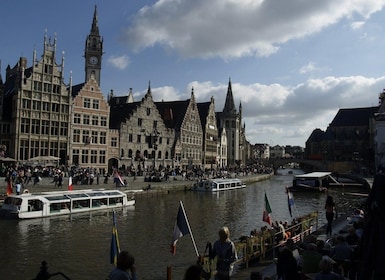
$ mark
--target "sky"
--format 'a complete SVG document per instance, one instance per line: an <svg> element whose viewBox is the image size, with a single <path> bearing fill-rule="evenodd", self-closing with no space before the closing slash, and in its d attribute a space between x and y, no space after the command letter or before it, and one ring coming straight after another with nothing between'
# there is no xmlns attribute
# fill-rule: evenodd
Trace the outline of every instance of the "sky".
<svg viewBox="0 0 385 280"><path fill-rule="evenodd" d="M57 39L57 63L64 54L65 62L64 75L67 84L72 76L74 85L85 81L84 56L85 40L90 31L95 4L97 8L100 35L104 38L104 52L102 61L101 88L106 97L112 89L115 96L127 95L131 87L136 101L141 101L150 83L154 101L171 101L190 99L192 88L197 102L207 102L214 96L216 112L223 110L229 80L231 79L234 100L237 108L241 104L247 140L252 144L305 146L306 141L314 129L325 130L332 121L339 109L371 107L379 104L379 95L385 87L385 0L268 0L112 0L69 0L63 1L41 0L1 0L0 21L2 26L0 48L1 74L5 82L5 68L15 66L20 57L26 57L30 66L35 48L38 58L42 55L44 35Z"/></svg>

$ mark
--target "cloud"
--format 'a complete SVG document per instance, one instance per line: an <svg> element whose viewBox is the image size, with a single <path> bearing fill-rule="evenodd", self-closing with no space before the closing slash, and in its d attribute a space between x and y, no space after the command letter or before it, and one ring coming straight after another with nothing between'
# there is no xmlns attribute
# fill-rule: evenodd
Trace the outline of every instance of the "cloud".
<svg viewBox="0 0 385 280"><path fill-rule="evenodd" d="M127 68L130 63L130 59L127 55L124 55L120 56L111 56L107 59L107 63L108 63L114 67L120 70L123 70Z"/></svg>
<svg viewBox="0 0 385 280"><path fill-rule="evenodd" d="M354 30L359 29L365 25L365 22L363 21L356 21L351 23L351 28Z"/></svg>
<svg viewBox="0 0 385 280"><path fill-rule="evenodd" d="M242 114L246 129L247 138L250 143L262 143L286 145L294 144L304 146L306 140L314 129L318 128L325 130L340 108L357 108L378 106L378 97L385 83L385 77L371 78L360 76L338 77L329 76L318 79L310 79L294 86L286 86L278 84L248 84L232 83L232 89L237 109L240 103L242 104ZM210 81L199 82L195 81L189 84L186 91L182 93L171 87L152 88L152 93L155 101L168 100L182 100L190 98L192 87L194 92L197 102L205 102L214 97L216 112L223 110L228 84L215 84Z"/></svg>
<svg viewBox="0 0 385 280"><path fill-rule="evenodd" d="M185 57L192 57L209 58L213 57L230 58L237 58L247 56L268 56L278 51L282 44L291 40L304 37L317 32L344 19L353 21L352 28L361 26L355 18L368 18L374 13L382 9L385 4L385 0L339 0L310 1L294 0L266 1L236 0L197 0L193 1L185 0L159 0L154 4L143 7L133 18L130 26L125 29L121 37L122 41L133 49L137 51L158 45L175 51Z"/></svg>

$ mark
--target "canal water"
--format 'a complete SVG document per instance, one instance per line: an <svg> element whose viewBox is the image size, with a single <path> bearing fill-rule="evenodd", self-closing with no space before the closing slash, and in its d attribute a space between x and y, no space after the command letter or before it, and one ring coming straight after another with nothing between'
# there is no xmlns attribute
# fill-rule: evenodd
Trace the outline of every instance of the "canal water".
<svg viewBox="0 0 385 280"><path fill-rule="evenodd" d="M213 242L217 239L218 228L227 225L231 232L231 238L235 240L243 235L248 235L252 229L258 229L265 225L262 221L262 215L264 208L264 196L266 192L272 211L273 220L292 221L288 209L285 187L291 184L293 175L284 170L281 175L275 175L272 179L248 185L247 188L215 194L190 192L175 192L165 195L139 198L134 207L117 210L117 225L121 249L130 251L135 257L138 275L142 280L166 279L168 266L172 266L172 279L182 279L184 272L188 266L196 262L196 254L190 235L182 237L177 244L176 255L172 255L169 250L180 200L183 202L198 251L202 254L208 241ZM36 276L43 260L47 261L49 273L62 272L71 279L106 279L113 266L109 263L112 225L112 212L103 212L78 214L70 216L27 220L0 220L0 278L13 280L32 279ZM304 215L315 210L320 210L319 222L322 226L325 222L323 211L325 193L312 193L310 194L294 194L295 207L292 216Z"/></svg>

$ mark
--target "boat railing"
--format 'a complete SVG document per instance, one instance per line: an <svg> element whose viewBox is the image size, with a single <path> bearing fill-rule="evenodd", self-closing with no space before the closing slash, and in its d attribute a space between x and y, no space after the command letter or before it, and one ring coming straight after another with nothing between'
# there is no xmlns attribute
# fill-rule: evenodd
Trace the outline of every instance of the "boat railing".
<svg viewBox="0 0 385 280"><path fill-rule="evenodd" d="M253 235L241 237L239 241L235 242L238 256L239 257L237 263L248 267L249 262L257 258L266 259L266 254L272 251L274 259L274 253L276 248L285 244L287 239L291 238L295 242L302 242L305 237L318 229L318 211L315 211L301 217L297 220L296 224L287 227L283 233L282 230L274 228L270 229L266 227L262 230L253 234Z"/></svg>
<svg viewBox="0 0 385 280"><path fill-rule="evenodd" d="M297 219L297 223L286 228L284 233L278 229L263 227L260 232L253 231L250 236L243 236L236 241L234 241L238 257L238 260L234 263L245 268L249 267L249 262L258 259L266 259L266 255L272 251L273 259L275 258L274 253L276 248L285 244L288 238L292 238L294 242L302 242L306 236L307 236L318 229L318 211L314 211ZM206 251L199 259L200 264L205 272L211 274L215 269L215 264L209 257Z"/></svg>

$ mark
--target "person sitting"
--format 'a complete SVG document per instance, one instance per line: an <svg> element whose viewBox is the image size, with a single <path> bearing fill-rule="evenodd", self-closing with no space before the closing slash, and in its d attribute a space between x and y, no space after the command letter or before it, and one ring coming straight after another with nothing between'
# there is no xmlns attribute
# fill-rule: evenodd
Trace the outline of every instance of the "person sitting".
<svg viewBox="0 0 385 280"><path fill-rule="evenodd" d="M135 258L130 254L126 251L121 251L118 256L117 260L117 264L116 268L111 271L109 275L108 280L137 280L137 278L136 269L134 265L135 261Z"/></svg>
<svg viewBox="0 0 385 280"><path fill-rule="evenodd" d="M350 260L352 252L352 251L351 247L347 244L345 237L341 235L338 235L336 239L336 244L332 249L330 253L330 257L337 262L340 261Z"/></svg>
<svg viewBox="0 0 385 280"><path fill-rule="evenodd" d="M338 271L341 271L341 274L346 274L349 266L349 263L351 259L353 250L352 249L347 243L344 236L340 235L336 237L336 244L332 249L330 253L330 257L337 263L336 267L338 268Z"/></svg>
<svg viewBox="0 0 385 280"><path fill-rule="evenodd" d="M333 266L335 263L331 258L327 256L323 256L319 264L319 268L320 270L316 275L314 279L317 280L343 280L343 277L334 272L333 271Z"/></svg>
<svg viewBox="0 0 385 280"><path fill-rule="evenodd" d="M309 243L308 245L307 243L307 247L302 253L302 273L306 274L307 273L315 273L319 271L319 264L322 258L322 254L318 252L317 244L313 243Z"/></svg>
<svg viewBox="0 0 385 280"><path fill-rule="evenodd" d="M277 266L277 271L278 279L295 280L296 280L300 279L300 275L298 271L297 262L293 255L293 254L288 248L284 247L283 248L279 253L278 255Z"/></svg>

